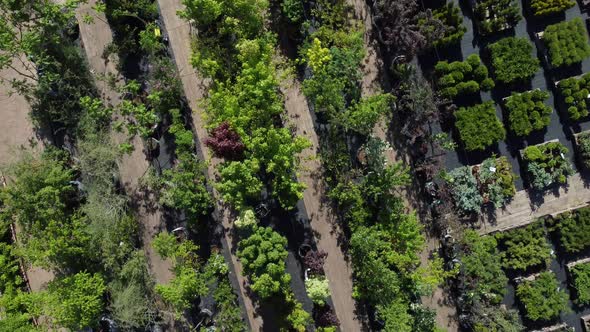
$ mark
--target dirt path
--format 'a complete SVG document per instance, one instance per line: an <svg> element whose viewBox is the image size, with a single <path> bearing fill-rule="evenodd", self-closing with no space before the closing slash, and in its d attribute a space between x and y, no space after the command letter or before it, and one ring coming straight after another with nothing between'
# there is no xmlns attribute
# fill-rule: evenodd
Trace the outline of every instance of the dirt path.
<svg viewBox="0 0 590 332"><path fill-rule="evenodd" d="M162 19L164 23L173 52L175 61L180 75L186 97L192 110L193 128L197 138L198 149L206 156L208 149L204 143L207 133L203 116L203 110L198 103L205 95L207 84L196 72L190 64L191 49L190 44L190 27L188 23L177 16L177 11L183 8L180 0L158 0ZM218 198L216 206L216 213L224 228L224 233L231 259L231 263L234 268L239 287L239 296L243 299L248 320L252 331L262 331L263 327L262 317L256 315L254 304L245 289L246 280L242 272L242 266L235 255L234 240L230 231L233 227L231 215L231 211L224 207ZM207 174L209 179L216 179L215 165L220 161L213 159L208 163ZM214 192L215 197L219 198L218 193Z"/></svg>
<svg viewBox="0 0 590 332"><path fill-rule="evenodd" d="M143 245L147 256L151 271L158 283L167 283L172 279L171 264L170 260L163 260L153 249L151 244L154 236L165 228L161 212L153 197L144 195L138 188L138 181L145 173L150 165L143 151L143 144L140 138L136 137L132 143L136 149L129 155L125 155L120 162L119 171L127 193L132 200L132 204L137 205L136 215L141 226ZM103 13L99 13L93 10L96 0L91 0L79 7L76 14L80 27L81 38L91 70L95 76L109 74L121 78L116 68L114 61L105 61L101 56L105 47L112 41L112 32ZM121 102L119 93L110 88L104 81L95 80L104 102L113 105ZM119 143L125 141L125 136L120 134L114 134L114 140ZM93 23L85 24L83 19L85 15L93 16Z"/></svg>
<svg viewBox="0 0 590 332"><path fill-rule="evenodd" d="M334 309L339 319L341 331L361 331L361 323L355 314L355 302L352 296L353 289L352 276L352 269L339 244L339 237L341 237L341 230L328 204L323 204L326 200L326 195L321 164L318 158L319 152L319 145L313 122L307 102L301 91L299 83L291 80L282 90L285 100L285 106L290 122L294 127L297 136L305 137L312 143L312 147L302 152L301 165L303 170L297 177L299 181L307 185L303 199L311 226L316 236L316 244L319 249L328 253L324 267L329 282Z"/></svg>
<svg viewBox="0 0 590 332"><path fill-rule="evenodd" d="M348 0L350 4L354 9L356 18L360 20L364 23L365 32L364 37L365 48L367 52L366 56L363 62L363 79L361 83L362 91L362 96L369 96L381 92L381 88L379 80L383 77L384 67L377 51L377 46L371 37L372 33L372 20L369 9L365 1L361 0ZM443 289L439 287L434 292L432 296L422 298L422 303L426 306L436 311L436 321L439 326L444 327L447 331L452 332L458 331L458 326L456 318L456 308L450 304ZM427 242L425 248L421 254L421 262L423 265L427 263L429 257L437 250L440 245L438 238L427 238ZM388 162L402 161L408 166L410 159L408 155L396 153L394 149L387 149L386 154ZM382 140L389 141L387 135L388 125L383 121L375 127L374 134ZM408 187L402 190L402 197L408 209L417 209L418 203L407 193Z"/></svg>
<svg viewBox="0 0 590 332"><path fill-rule="evenodd" d="M6 165L17 160L19 155L19 150L24 148L29 149L34 148L35 151L41 151L44 143L38 140L29 116L30 106L24 97L15 93L11 93L12 89L7 85L0 83L0 113L2 117L2 121L0 121L0 164ZM47 283L54 278L54 274L50 271L34 266L28 266L25 271L31 291L35 292L44 289ZM0 71L0 77L5 80L9 80L13 78L22 78L13 70L7 69ZM18 70L23 70L24 66L21 66ZM18 239L18 226L16 231ZM14 66L19 66L16 62Z"/></svg>

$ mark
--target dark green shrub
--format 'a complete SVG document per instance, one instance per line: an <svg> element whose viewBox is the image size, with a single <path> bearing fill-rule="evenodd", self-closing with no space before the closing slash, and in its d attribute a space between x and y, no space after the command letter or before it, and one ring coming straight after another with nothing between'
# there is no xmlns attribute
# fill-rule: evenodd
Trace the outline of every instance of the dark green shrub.
<svg viewBox="0 0 590 332"><path fill-rule="evenodd" d="M590 263L584 263L578 264L570 268L570 272L572 276L573 281L573 285L576 291L577 297L576 302L580 304L585 305L590 304Z"/></svg>
<svg viewBox="0 0 590 332"><path fill-rule="evenodd" d="M443 95L452 98L461 95L477 93L481 90L488 91L494 87L494 83L488 76L488 71L477 54L472 54L464 62L458 61L450 63L446 61L441 61L437 63L435 70L437 77L437 84Z"/></svg>
<svg viewBox="0 0 590 332"><path fill-rule="evenodd" d="M533 48L530 42L524 38L509 37L487 46L491 54L493 68L496 81L508 84L512 83L523 82L531 79L535 74L539 68L539 60L531 55Z"/></svg>
<svg viewBox="0 0 590 332"><path fill-rule="evenodd" d="M557 231L560 239L560 244L567 253L577 253L590 246L590 207L584 207L571 212L562 213L553 220L550 220L551 229Z"/></svg>
<svg viewBox="0 0 590 332"><path fill-rule="evenodd" d="M558 86L557 86L560 93L563 97L565 103L568 108L568 114L571 120L578 120L589 115L587 100L590 93L590 72L579 77L572 77L559 81Z"/></svg>
<svg viewBox="0 0 590 332"><path fill-rule="evenodd" d="M533 188L541 190L554 183L565 184L568 176L573 174L573 168L564 155L568 153L568 149L559 142L549 142L539 145L530 146L524 149L523 154L523 158L527 166L527 170L530 181Z"/></svg>
<svg viewBox="0 0 590 332"><path fill-rule="evenodd" d="M442 27L432 24L435 22L442 24L443 34L442 38L438 38L433 41L432 46L441 47L457 43L461 40L466 30L465 26L463 24L463 17L458 7L453 2L449 2L442 7L432 11L432 19L420 18L418 22L422 35L429 36L434 34L433 32Z"/></svg>
<svg viewBox="0 0 590 332"><path fill-rule="evenodd" d="M571 0L531 0L531 8L535 16L541 16L564 11L569 8L573 7L575 5L575 1Z"/></svg>
<svg viewBox="0 0 590 332"><path fill-rule="evenodd" d="M582 162L585 167L590 168L590 132L585 132L587 133L582 133L577 136L577 145L580 156L579 156Z"/></svg>
<svg viewBox="0 0 590 332"><path fill-rule="evenodd" d="M494 104L492 101L470 107L462 108L455 112L456 124L459 133L467 151L479 150L483 150L492 145L505 138L505 130L502 124L496 115Z"/></svg>
<svg viewBox="0 0 590 332"><path fill-rule="evenodd" d="M551 257L551 248L545 237L545 230L542 222L537 221L525 227L512 230L496 234L496 238L501 241L505 247L505 255L502 261L504 267L509 269L522 270L548 262Z"/></svg>
<svg viewBox="0 0 590 332"><path fill-rule="evenodd" d="M505 30L515 25L521 19L519 7L515 1L511 0L481 0L476 2L476 4L473 10L479 31L483 34L490 34L504 30Z"/></svg>
<svg viewBox="0 0 590 332"><path fill-rule="evenodd" d="M573 20L550 25L546 28L542 37L544 44L548 50L551 66L555 67L568 66L582 61L590 55L590 45L588 45L587 31L580 17Z"/></svg>
<svg viewBox="0 0 590 332"><path fill-rule="evenodd" d="M567 310L568 296L565 291L560 289L560 285L554 273L549 271L540 273L533 281L525 281L517 287L516 293L525 310L527 318L534 321L543 320L550 320L558 315L563 311Z"/></svg>
<svg viewBox="0 0 590 332"><path fill-rule="evenodd" d="M549 92L536 90L520 93L514 93L505 99L505 106L509 114L509 119L510 129L518 136L525 136L536 130L540 130L548 126L550 122L550 116L552 112L552 108L543 103L549 98Z"/></svg>
<svg viewBox="0 0 590 332"><path fill-rule="evenodd" d="M464 286L473 292L473 298L495 304L500 304L506 291L506 286L508 279L503 271L501 262L503 255L498 251L496 239L492 236L482 236L473 230L467 230L465 233L461 242L462 249L460 258L461 262L461 280Z"/></svg>

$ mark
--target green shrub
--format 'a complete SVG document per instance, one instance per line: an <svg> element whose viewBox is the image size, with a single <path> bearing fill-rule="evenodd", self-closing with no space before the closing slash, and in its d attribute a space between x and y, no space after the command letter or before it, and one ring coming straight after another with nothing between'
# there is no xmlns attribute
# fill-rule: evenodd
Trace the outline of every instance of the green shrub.
<svg viewBox="0 0 590 332"><path fill-rule="evenodd" d="M570 268L570 272L572 276L573 281L573 285L576 291L577 297L576 302L580 304L585 305L590 304L590 263L585 263L581 264L578 264Z"/></svg>
<svg viewBox="0 0 590 332"><path fill-rule="evenodd" d="M432 42L432 45L436 47L442 47L460 42L466 30L465 26L463 24L463 17L459 8L452 1L439 8L432 10L432 19L420 18L418 22L422 34L426 36L431 35L433 30L435 31L441 28L437 25L433 25L432 22L439 21L443 26L444 33L442 37L437 39Z"/></svg>
<svg viewBox="0 0 590 332"><path fill-rule="evenodd" d="M566 79L560 81L557 86L560 94L564 99L565 104L568 108L568 114L571 120L578 120L589 115L587 100L590 93L590 72L579 77L573 77Z"/></svg>
<svg viewBox="0 0 590 332"><path fill-rule="evenodd" d="M517 287L516 293L520 301L524 306L527 318L534 321L543 320L550 320L558 315L563 311L567 310L568 296L565 291L560 289L560 285L553 272L542 272L532 281L525 281Z"/></svg>
<svg viewBox="0 0 590 332"><path fill-rule="evenodd" d="M480 236L475 230L467 230L464 235L461 241L462 248L460 257L462 282L468 289L473 291L473 295L472 299L477 298L493 304L499 304L502 300L506 291L506 286L508 279L503 271L501 262L503 254L498 251L496 239L492 236Z"/></svg>
<svg viewBox="0 0 590 332"><path fill-rule="evenodd" d="M464 166L455 169L448 173L447 180L451 188L451 191L457 208L466 213L479 213L481 210L481 206L483 203L483 198L479 191L477 180L471 171L470 167Z"/></svg>
<svg viewBox="0 0 590 332"><path fill-rule="evenodd" d="M325 305L325 301L330 295L330 290L329 286L328 281L325 277L317 277L313 276L315 277L311 277L305 281L306 292L313 303L321 306Z"/></svg>
<svg viewBox="0 0 590 332"><path fill-rule="evenodd" d="M544 30L543 39L544 44L548 50L551 66L555 67L568 66L582 61L590 55L590 45L588 45L587 31L581 18L575 18L573 20L550 25Z"/></svg>
<svg viewBox="0 0 590 332"><path fill-rule="evenodd" d="M514 0L481 0L476 2L474 10L475 17L479 31L483 34L490 34L507 29L515 25L521 19L519 6Z"/></svg>
<svg viewBox="0 0 590 332"><path fill-rule="evenodd" d="M496 81L508 84L512 83L523 82L531 79L535 74L539 68L539 60L531 55L533 48L530 42L525 38L508 37L501 40L488 46L488 48L491 54L492 64Z"/></svg>
<svg viewBox="0 0 590 332"><path fill-rule="evenodd" d="M526 136L535 130L540 130L548 126L550 122L550 116L552 112L552 108L543 103L549 98L549 92L536 90L520 93L513 92L511 96L507 97L505 101L505 106L509 114L509 119L510 129L518 136Z"/></svg>
<svg viewBox="0 0 590 332"><path fill-rule="evenodd" d="M560 244L567 253L579 253L590 245L590 207L584 207L571 212L562 213L553 220L549 221L552 230L557 230L560 240Z"/></svg>
<svg viewBox="0 0 590 332"><path fill-rule="evenodd" d="M501 240L505 250L505 255L502 260L503 266L509 269L524 270L531 266L535 266L548 262L551 257L551 248L545 237L545 230L542 223L537 221L525 227L512 230L496 234L496 239Z"/></svg>
<svg viewBox="0 0 590 332"><path fill-rule="evenodd" d="M575 1L571 0L531 0L531 8L535 16L541 16L564 11L569 8L573 7L575 5Z"/></svg>
<svg viewBox="0 0 590 332"><path fill-rule="evenodd" d="M524 149L523 158L527 166L527 170L532 187L539 190L546 188L554 183L564 184L567 180L567 177L573 173L573 168L564 155L568 153L568 149L559 142L550 142L539 145L531 146Z"/></svg>
<svg viewBox="0 0 590 332"><path fill-rule="evenodd" d="M466 150L470 151L477 150L484 150L490 146L505 138L505 130L502 124L496 115L494 104L492 101L470 107L462 108L455 112L456 123L455 124L459 132L460 137L465 146Z"/></svg>
<svg viewBox="0 0 590 332"><path fill-rule="evenodd" d="M477 93L482 90L487 91L494 87L494 83L488 76L488 71L477 54L472 54L464 61L458 61L450 63L446 61L439 61L435 67L435 71L437 76L437 84L443 95L452 98L461 95Z"/></svg>
<svg viewBox="0 0 590 332"><path fill-rule="evenodd" d="M577 143L578 151L580 155L580 158L582 162L585 167L590 168L590 132L586 133L578 134L577 139Z"/></svg>

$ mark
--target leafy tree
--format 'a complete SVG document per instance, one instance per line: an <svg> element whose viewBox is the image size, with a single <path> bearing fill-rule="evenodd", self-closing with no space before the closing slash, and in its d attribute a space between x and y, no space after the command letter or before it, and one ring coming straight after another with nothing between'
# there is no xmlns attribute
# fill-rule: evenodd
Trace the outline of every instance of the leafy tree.
<svg viewBox="0 0 590 332"><path fill-rule="evenodd" d="M241 311L237 299L237 297L233 292L231 285L227 279L225 279L217 285L217 287L214 292L213 296L217 306L218 310L215 317L216 326L223 331L234 332L242 332L247 330L246 325L243 320Z"/></svg>
<svg viewBox="0 0 590 332"><path fill-rule="evenodd" d="M243 206L248 200L259 196L263 186L262 182L256 175L260 168L258 161L246 160L243 162L233 161L224 163L220 168L221 181L215 184L216 188L220 191L224 200L238 207Z"/></svg>
<svg viewBox="0 0 590 332"><path fill-rule="evenodd" d="M525 330L525 327L521 323L518 311L511 309L507 309L501 306L494 305L490 305L480 302L475 302L471 309L470 321L469 323L476 332L502 331L511 332L519 332Z"/></svg>
<svg viewBox="0 0 590 332"><path fill-rule="evenodd" d="M409 332L413 331L413 317L409 311L408 304L401 298L396 300L390 304L386 306L381 306L377 308L379 317L386 322L384 330L389 331Z"/></svg>
<svg viewBox="0 0 590 332"><path fill-rule="evenodd" d="M563 22L547 26L543 35L543 42L548 50L551 66L556 67L569 66L582 61L590 55L590 46L588 42L587 32L581 19L576 18L570 21Z"/></svg>
<svg viewBox="0 0 590 332"><path fill-rule="evenodd" d="M258 221L253 210L251 209L246 209L241 212L239 217L235 220L234 225L239 229L246 229L250 230L254 228L254 227L258 222Z"/></svg>
<svg viewBox="0 0 590 332"><path fill-rule="evenodd" d="M466 30L465 26L463 24L463 17L458 6L451 2L439 8L434 9L430 14L428 10L420 13L420 18L418 22L421 34L425 36L430 44L437 47L442 47L458 43L462 38ZM442 34L439 30L443 30Z"/></svg>
<svg viewBox="0 0 590 332"><path fill-rule="evenodd" d="M56 326L64 327L73 330L80 330L87 327L95 327L98 322L99 317L104 309L103 297L106 287L102 276L98 274L92 274L85 272L80 272L71 276L55 280L49 283L47 291L42 298L42 313L52 318L53 322Z"/></svg>
<svg viewBox="0 0 590 332"><path fill-rule="evenodd" d="M499 233L495 237L500 240L506 248L505 254L502 260L504 268L524 270L529 267L545 263L551 258L551 248L545 237L545 231L542 222L536 222L524 227L511 230L507 232Z"/></svg>
<svg viewBox="0 0 590 332"><path fill-rule="evenodd" d="M305 281L305 285L307 293L309 297L315 305L316 304L322 306L326 303L326 299L330 296L330 290L328 280L324 277L318 277L312 276Z"/></svg>
<svg viewBox="0 0 590 332"><path fill-rule="evenodd" d="M578 304L586 305L590 303L590 263L583 263L581 264L577 264L570 268L570 273L571 271L573 281L573 285L576 290L577 298L576 300Z"/></svg>
<svg viewBox="0 0 590 332"><path fill-rule="evenodd" d="M257 227L254 233L249 237L240 241L238 245L238 250L237 254L244 267L245 272L248 276L252 283L252 288L260 297L264 299L283 291L289 290L290 275L285 272L285 260L287 256L286 246L288 241L283 237L268 227Z"/></svg>
<svg viewBox="0 0 590 332"><path fill-rule="evenodd" d="M526 317L534 321L543 320L549 320L557 316L562 312L567 310L568 300L568 296L565 291L559 289L559 283L554 273L550 272L542 272L532 281L525 281L519 285L516 290L516 294L525 307Z"/></svg>
<svg viewBox="0 0 590 332"><path fill-rule="evenodd" d="M310 270L310 273L317 275L323 275L324 273L323 266L326 258L328 254L322 251L309 250L303 258L305 267Z"/></svg>
<svg viewBox="0 0 590 332"><path fill-rule="evenodd" d="M483 150L501 140L505 139L505 130L502 124L496 115L494 104L492 101L466 108L460 108L455 114L456 120L455 124L459 132L461 139L465 145L465 148L470 151L477 150Z"/></svg>
<svg viewBox="0 0 590 332"><path fill-rule="evenodd" d="M294 299L294 297L291 293L286 299L287 303L291 308L291 310L286 319L289 323L292 329L299 332L305 332L307 329L307 325L309 325L311 320L311 316L302 308L302 304Z"/></svg>
<svg viewBox="0 0 590 332"><path fill-rule="evenodd" d="M206 145L212 149L216 156L232 160L237 160L242 157L245 147L241 140L240 136L230 126L228 122L223 122L211 132L210 137L205 141Z"/></svg>
<svg viewBox="0 0 590 332"><path fill-rule="evenodd" d="M341 121L344 128L355 131L363 135L369 135L382 116L388 114L391 109L391 105L394 99L390 94L378 94L365 98L348 108L341 115L340 121Z"/></svg>
<svg viewBox="0 0 590 332"><path fill-rule="evenodd" d="M492 60L492 65L494 69L494 74L497 81L508 84L530 80L535 74L539 68L539 60L531 55L533 50L531 43L525 38L508 37L503 39L488 46Z"/></svg>
<svg viewBox="0 0 590 332"><path fill-rule="evenodd" d="M521 93L512 92L512 95L506 98L505 106L509 113L510 128L517 136L524 136L528 135L535 130L540 130L548 126L550 122L550 116L553 111L551 107L547 106L544 102L549 98L549 93L545 91L537 90Z"/></svg>

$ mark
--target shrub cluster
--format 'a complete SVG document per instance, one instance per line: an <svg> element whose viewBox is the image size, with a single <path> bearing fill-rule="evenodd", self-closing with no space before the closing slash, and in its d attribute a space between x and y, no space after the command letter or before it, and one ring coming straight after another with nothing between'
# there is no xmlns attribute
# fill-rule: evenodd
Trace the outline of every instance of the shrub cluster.
<svg viewBox="0 0 590 332"><path fill-rule="evenodd" d="M435 67L435 71L438 78L437 85L441 89L441 93L445 96L453 98L459 95L471 94L476 93L482 90L487 91L491 90L494 86L494 82L488 77L488 71L477 54L473 54L467 57L466 61L458 61L450 63L443 61L438 62Z"/></svg>
<svg viewBox="0 0 590 332"><path fill-rule="evenodd" d="M505 30L515 25L521 19L519 6L517 4L514 0L481 0L476 2L474 12L476 18L479 31L483 34L490 34L504 30Z"/></svg>
<svg viewBox="0 0 590 332"><path fill-rule="evenodd" d="M542 129L548 126L550 122L550 116L553 110L544 103L549 97L549 92L537 90L520 93L513 92L512 95L505 99L505 107L509 114L509 119L510 129L518 136L527 136L533 131Z"/></svg>
<svg viewBox="0 0 590 332"><path fill-rule="evenodd" d="M504 267L508 269L520 270L524 270L529 267L536 266L549 261L551 257L551 248L546 239L544 224L539 220L534 223L530 224L525 227L511 230L506 232L497 233L496 238L500 240L505 249L504 256L502 262Z"/></svg>
<svg viewBox="0 0 590 332"><path fill-rule="evenodd" d="M582 305L586 305L590 304L590 263L584 263L580 264L577 264L570 268L570 272L572 276L573 282L573 287L575 288L577 297L576 302Z"/></svg>
<svg viewBox="0 0 590 332"><path fill-rule="evenodd" d="M515 194L516 190L514 183L515 175L512 171L512 167L507 158L503 157L496 158L492 157L483 161L481 165L472 167L466 166L457 168L447 174L445 177L451 188L454 199L457 206L462 212L469 213L480 213L481 204L491 202L497 208L501 207Z"/></svg>
<svg viewBox="0 0 590 332"><path fill-rule="evenodd" d="M568 153L568 149L559 142L550 142L539 145L530 146L524 149L523 154L523 158L527 165L527 169L530 182L533 188L540 190L546 188L552 184L556 183L563 184L567 182L567 177L573 173L573 168L564 155Z"/></svg>
<svg viewBox="0 0 590 332"><path fill-rule="evenodd" d="M460 108L455 114L456 122L455 124L459 132L461 139L465 146L466 150L470 151L477 150L484 150L490 146L505 138L505 130L501 122L496 115L496 110L493 102L490 101L470 107Z"/></svg>
<svg viewBox="0 0 590 332"><path fill-rule="evenodd" d="M590 95L590 73L587 73L579 77L572 77L559 81L558 85L558 89L563 98L567 107L569 118L575 121L588 116L589 114L587 100Z"/></svg>
<svg viewBox="0 0 590 332"><path fill-rule="evenodd" d="M517 286L516 293L525 310L527 318L534 321L544 320L548 321L557 316L567 309L568 301L569 297L565 291L559 287L559 282L553 272L548 271L540 273L533 281L525 281Z"/></svg>
<svg viewBox="0 0 590 332"><path fill-rule="evenodd" d="M573 7L575 5L575 1L571 0L531 0L530 6L535 16L540 16L547 15L564 11L569 8Z"/></svg>
<svg viewBox="0 0 590 332"><path fill-rule="evenodd" d="M568 253L573 254L578 253L590 246L590 207L584 207L571 212L564 213L553 219L547 220L552 230L556 230L558 233L560 246Z"/></svg>
<svg viewBox="0 0 590 332"><path fill-rule="evenodd" d="M507 84L523 82L531 79L535 74L539 68L539 60L531 55L533 48L530 42L526 38L508 37L501 40L488 46L491 55L493 70L496 81Z"/></svg>
<svg viewBox="0 0 590 332"><path fill-rule="evenodd" d="M431 45L438 47L442 47L458 43L462 38L466 31L466 29L463 23L463 17L458 7L453 2L449 2L442 7L432 10L432 19L421 18L418 22L422 34L426 36L435 34L429 30L436 30L439 28L438 24L442 24L442 28L443 32L442 37L434 39Z"/></svg>
<svg viewBox="0 0 590 332"><path fill-rule="evenodd" d="M586 133L581 133L577 135L577 146L580 159L585 168L590 168L590 132L584 132Z"/></svg>
<svg viewBox="0 0 590 332"><path fill-rule="evenodd" d="M581 18L575 18L573 20L550 25L545 30L543 36L543 41L548 50L551 66L555 67L568 66L582 61L590 55L590 46L588 43L587 31Z"/></svg>

